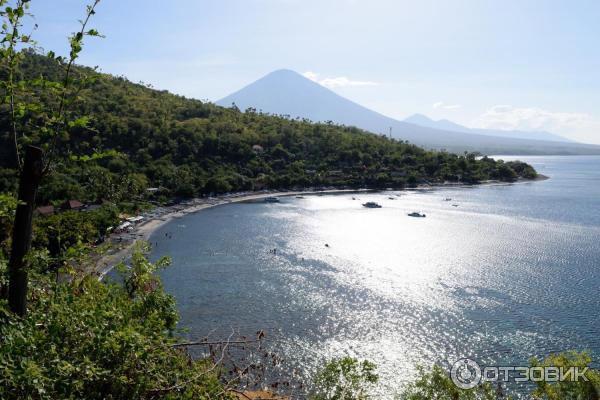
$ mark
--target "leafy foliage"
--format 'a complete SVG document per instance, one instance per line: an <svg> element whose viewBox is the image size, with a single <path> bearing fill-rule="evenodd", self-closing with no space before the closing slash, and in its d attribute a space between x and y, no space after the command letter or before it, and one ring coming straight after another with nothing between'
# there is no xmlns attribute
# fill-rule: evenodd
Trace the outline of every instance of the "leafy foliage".
<svg viewBox="0 0 600 400"><path fill-rule="evenodd" d="M316 378L314 385L314 392L310 398L314 400L364 400L369 398L368 393L370 387L377 383L379 376L375 373L376 365L368 361L362 361L349 357L329 361Z"/></svg>
<svg viewBox="0 0 600 400"><path fill-rule="evenodd" d="M117 207L113 205L106 205L97 209L85 212L73 211L67 211L43 218L38 218L34 226L33 239L33 249L46 249L53 260L52 265L56 267L69 261L70 250L77 248L82 249L106 236L108 228L117 226L119 220Z"/></svg>
<svg viewBox="0 0 600 400"><path fill-rule="evenodd" d="M16 198L13 195L0 193L0 287L4 286L9 282L6 275L8 254L10 250L9 246L10 242L9 240L12 230L12 225L16 208L18 203Z"/></svg>
<svg viewBox="0 0 600 400"><path fill-rule="evenodd" d="M533 393L533 398L547 400L592 400L600 398L600 371L590 369L584 374L589 381L576 381L566 380L558 382L548 382L544 381L536 382L536 388ZM553 354L547 357L543 360L539 360L535 358L531 360L531 365L535 367L539 366L546 367L578 367L583 369L589 366L592 361L591 357L587 353L567 352L559 354Z"/></svg>
<svg viewBox="0 0 600 400"><path fill-rule="evenodd" d="M136 251L131 269L121 268L127 285L105 284L93 278L75 279L70 284L58 284L43 276L38 276L34 281L29 301L30 311L26 318L22 319L9 312L4 304L0 304L0 315L4 322L0 326L0 398L13 399L127 399L158 398L173 399L230 398L220 383L217 371L209 362L203 360L193 361L183 352L172 347L175 342L170 336L177 318L173 298L164 292L154 272L168 263L165 259L153 264L147 261L141 248Z"/></svg>

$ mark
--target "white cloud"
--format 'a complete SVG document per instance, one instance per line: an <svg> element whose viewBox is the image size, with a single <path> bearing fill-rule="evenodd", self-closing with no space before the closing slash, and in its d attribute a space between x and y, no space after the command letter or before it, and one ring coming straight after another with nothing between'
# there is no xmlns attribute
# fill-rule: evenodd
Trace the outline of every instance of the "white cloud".
<svg viewBox="0 0 600 400"><path fill-rule="evenodd" d="M525 108L514 107L510 105L497 105L488 109L475 120L471 123L471 127L511 130L540 131L547 131L560 134L582 142L600 144L600 120L594 116L584 113L562 112L555 112L533 107Z"/></svg>
<svg viewBox="0 0 600 400"><path fill-rule="evenodd" d="M453 110L461 108L462 106L458 104L446 104L443 102L437 102L432 105L432 106L434 109L438 109Z"/></svg>
<svg viewBox="0 0 600 400"><path fill-rule="evenodd" d="M308 71L301 74L305 77L326 87L331 88L353 86L371 86L378 85L378 83L370 81L364 81L352 80L344 76L329 78L322 78L322 80L316 72Z"/></svg>
<svg viewBox="0 0 600 400"><path fill-rule="evenodd" d="M509 105L497 105L488 109L478 118L473 123L474 127L513 130L535 130L562 131L565 129L583 129L591 127L597 123L591 115L581 113L553 112L538 108L520 108Z"/></svg>
<svg viewBox="0 0 600 400"><path fill-rule="evenodd" d="M318 82L318 74L314 72L311 71L307 71L302 74L302 75L307 78L313 81Z"/></svg>

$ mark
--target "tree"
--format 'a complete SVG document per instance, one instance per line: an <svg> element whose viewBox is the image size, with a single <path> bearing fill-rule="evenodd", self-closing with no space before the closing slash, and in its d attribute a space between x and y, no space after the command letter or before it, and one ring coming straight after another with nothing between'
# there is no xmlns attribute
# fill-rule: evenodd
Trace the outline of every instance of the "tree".
<svg viewBox="0 0 600 400"><path fill-rule="evenodd" d="M100 36L96 30L86 28L100 0L94 0L86 9L86 16L81 22L81 30L69 37L70 53L66 60L61 57L56 57L52 52L47 55L65 68L62 82L49 81L42 77L31 80L19 80L17 75L19 65L25 54L27 48L35 48L35 44L29 35L21 33L24 17L31 16L29 12L30 0L18 0L13 4L6 0L0 0L0 16L3 20L1 35L0 59L6 78L0 82L0 86L4 91L3 101L8 107L8 116L14 148L15 164L20 173L17 207L12 234L12 247L8 267L9 276L8 299L11 311L22 316L26 313L27 273L25 258L31 247L32 219L36 196L42 178L49 173L60 140L74 130L87 128L89 120L85 117L76 117L70 110L77 98L77 94L88 82L85 76L75 78L72 74L74 65L82 49L84 36ZM23 131L24 124L35 124L42 140L39 147L32 145ZM41 92L52 99L52 107L46 108L36 101L28 102L31 93Z"/></svg>
<svg viewBox="0 0 600 400"><path fill-rule="evenodd" d="M371 386L378 382L378 375L375 373L376 365L366 360L362 361L349 357L345 357L333 360L326 364L316 377L314 393L309 397L313 400L365 400L369 398L368 392Z"/></svg>

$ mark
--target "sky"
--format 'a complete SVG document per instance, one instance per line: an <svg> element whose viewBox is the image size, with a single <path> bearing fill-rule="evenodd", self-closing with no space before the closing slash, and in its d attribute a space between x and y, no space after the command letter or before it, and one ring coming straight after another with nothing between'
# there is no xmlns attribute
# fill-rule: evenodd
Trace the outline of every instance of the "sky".
<svg viewBox="0 0 600 400"><path fill-rule="evenodd" d="M87 41L80 64L100 67L102 71L149 83L155 87L198 99L216 101L276 69L292 69L358 103L391 117L402 119L418 112L435 119L447 119L471 127L507 129L546 130L583 142L600 144L600 1L570 0L287 0L102 0L91 24L107 37ZM31 0L31 10L39 27L33 35L43 48L65 54L67 50L66 35L76 30L87 0Z"/></svg>

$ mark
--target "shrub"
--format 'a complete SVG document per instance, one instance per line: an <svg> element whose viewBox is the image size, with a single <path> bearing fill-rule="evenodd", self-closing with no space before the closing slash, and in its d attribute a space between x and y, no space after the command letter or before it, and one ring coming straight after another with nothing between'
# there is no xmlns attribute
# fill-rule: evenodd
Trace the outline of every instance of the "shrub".
<svg viewBox="0 0 600 400"><path fill-rule="evenodd" d="M317 400L364 400L369 398L368 392L371 386L378 382L378 376L375 372L376 368L375 364L366 360L362 362L350 357L344 357L344 358L333 360L326 364L324 368L320 371L315 380L313 393L310 399Z"/></svg>
<svg viewBox="0 0 600 400"><path fill-rule="evenodd" d="M154 398L177 399L231 399L221 384L215 367L206 360L193 361L183 352L172 347L175 341L171 336L177 317L173 298L164 292L154 272L168 263L164 259L154 264L147 261L139 247L134 256L131 269L122 268L126 285L105 284L91 277L76 279L67 284L57 284L45 277L36 277L33 281L29 302L30 309L26 318L22 319L9 312L5 304L0 304L0 318L4 319L0 327L0 399L131 399Z"/></svg>

